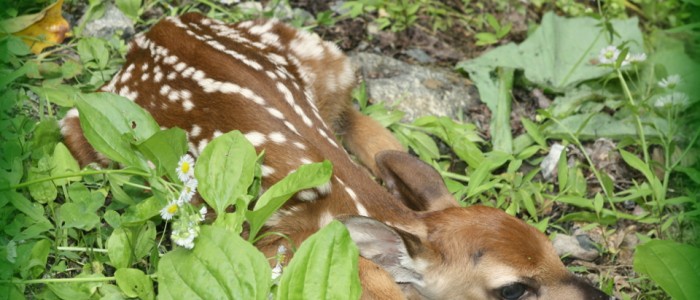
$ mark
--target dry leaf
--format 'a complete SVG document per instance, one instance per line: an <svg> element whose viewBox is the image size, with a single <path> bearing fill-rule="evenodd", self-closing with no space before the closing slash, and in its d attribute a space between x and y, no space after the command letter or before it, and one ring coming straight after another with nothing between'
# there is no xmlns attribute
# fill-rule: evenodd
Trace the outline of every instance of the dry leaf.
<svg viewBox="0 0 700 300"><path fill-rule="evenodd" d="M44 48L60 44L68 34L70 27L68 22L61 16L63 0L58 1L36 14L17 17L3 22L2 27L6 32L11 33L22 38L25 43L31 47L31 51L36 54L41 53Z"/></svg>

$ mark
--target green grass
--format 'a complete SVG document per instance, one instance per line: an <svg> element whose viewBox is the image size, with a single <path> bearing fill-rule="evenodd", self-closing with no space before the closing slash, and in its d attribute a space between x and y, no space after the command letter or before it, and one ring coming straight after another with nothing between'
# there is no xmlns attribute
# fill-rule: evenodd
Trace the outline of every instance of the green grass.
<svg viewBox="0 0 700 300"><path fill-rule="evenodd" d="M610 1L589 8L575 1L535 2L527 8L519 1L500 0L476 3L453 1L452 6L434 0L399 1L346 1L347 15L342 16L326 11L311 17L296 14L288 22L307 28L330 26L347 17L362 17L384 29L400 33L416 25L442 32L459 25L489 46L510 40L509 23L500 18L506 11L557 11L571 17L592 18L574 26L574 41L540 39L536 31L550 25L534 24L522 46L523 56L511 62L513 46L500 46L481 57L456 65L478 86L481 98L493 112L488 140L483 139L476 125L440 117L422 117L410 123L401 122L403 114L380 103L369 104L362 85L354 93L361 110L392 130L402 143L440 172L451 192L465 205L482 204L497 207L523 219L547 234L571 233L574 225L595 236L601 256L592 267L570 264L573 271L598 277L599 287L624 299L695 299L699 292L690 285L698 281L698 225L700 220L698 154L700 94L694 84L698 79L697 5L690 1ZM120 149L129 155L107 155L125 168L88 166L82 170L61 143L58 121L71 106L81 108L81 117L102 123L100 103L119 103L111 97L91 94L122 66L127 42L115 36L107 40L80 36L85 21L74 28L74 37L35 56L17 36L0 35L0 129L0 214L0 294L13 298L47 298L154 297L154 281L161 287L161 292L183 293L163 268L176 268L176 256L188 257L184 268L200 268L195 259L207 259L213 254L204 250L189 255L170 241L169 231L198 216L200 207L188 207L169 223L160 218L160 210L181 192L184 185L172 171L185 150L183 133L176 130L162 131L154 123L135 133L117 123L100 124L114 129L112 141L127 133L139 138L139 143L95 145L99 150ZM230 166L245 169L244 178L202 167L196 178L220 177L242 182L243 189L230 190L200 181L199 191L216 213L233 204L239 213L217 219L213 225L201 225L200 237L216 238L219 225L240 232L244 221L256 227L295 190L317 183L322 177L289 178L282 187L270 190L260 200L270 206L247 209L258 194L260 157L250 152L250 159ZM167 2L123 0L116 5L142 29L158 21L150 12L160 11L164 17L194 10L228 22L251 18L280 16L289 3L273 0L261 11L246 11L214 1L186 1L176 8ZM261 254L249 246L255 234L250 239L211 244L213 248L243 247L257 267L235 276L244 282L247 273L267 278L245 292L260 298L279 288L293 295L281 281L268 282L270 269ZM522 120L523 132L510 128L511 90L542 90L553 104ZM616 158L626 177L614 177L586 151L599 138L608 138L615 144L608 154ZM529 55L563 41L572 48L571 59L546 69ZM555 175L550 181L542 178L540 164L556 142L570 150L555 158ZM38 12L50 3L46 1L24 1L2 12L2 19ZM617 45L622 54L608 65L592 64L603 45ZM642 241L632 261L616 239L624 232ZM88 3L88 18L101 16L105 5L96 1ZM622 66L626 53L646 53L646 60ZM228 136L220 142L251 150L238 137ZM214 145L203 161L221 163ZM231 194L230 202L218 203L208 194ZM674 86L659 84L676 73L683 78ZM475 10L485 10L496 18L470 16ZM587 35L594 37L596 42L576 44ZM643 16L638 26L628 22L632 16ZM320 165L307 172L321 173L329 167ZM156 169L149 168L147 161L158 157ZM322 233L342 237L342 230ZM344 274L325 274L327 281ZM147 115L141 116L144 125L152 122ZM130 107L134 114L142 114L137 107ZM76 1L63 5L71 9Z"/></svg>

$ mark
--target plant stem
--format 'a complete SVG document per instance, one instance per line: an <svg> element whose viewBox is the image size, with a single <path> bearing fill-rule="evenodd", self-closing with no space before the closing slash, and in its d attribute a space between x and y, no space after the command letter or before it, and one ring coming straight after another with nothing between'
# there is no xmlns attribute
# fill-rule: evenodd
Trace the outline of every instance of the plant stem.
<svg viewBox="0 0 700 300"><path fill-rule="evenodd" d="M559 126L565 129L566 133L570 138L573 143L577 146L583 155L586 160L599 183L603 191L606 198L610 204L613 211L616 211L615 207L612 201L610 196L612 191L608 191L605 185L602 180L600 173L595 166L592 160L579 140L574 134L569 131L567 127L563 126L556 118L550 118Z"/></svg>
<svg viewBox="0 0 700 300"><path fill-rule="evenodd" d="M52 278L38 279L22 280L18 279L6 280L0 280L0 284L6 283L17 284L34 284L57 283L73 283L96 282L102 282L115 281L117 277L111 276L113 277L109 277L75 278ZM146 275L152 279L157 279L157 274L149 274Z"/></svg>
<svg viewBox="0 0 700 300"><path fill-rule="evenodd" d="M132 170L125 169L121 170L100 170L79 172L77 173L64 174L56 176L46 177L24 182L19 184L0 188L0 191L13 190L29 186L33 184L60 179L74 177L90 175L111 174L113 173L118 174L128 174L140 176L145 177L149 177L151 174Z"/></svg>
<svg viewBox="0 0 700 300"><path fill-rule="evenodd" d="M92 252L107 253L107 249L92 248L80 247L57 247L57 250L63 251L82 252Z"/></svg>
<svg viewBox="0 0 700 300"><path fill-rule="evenodd" d="M616 69L617 75L621 83L626 96L629 100L632 107L633 107L635 123L638 135L640 136L642 149L643 154L645 162L648 166L650 161L649 159L648 150L645 136L639 115L639 110L629 89L623 76L622 72L619 68Z"/></svg>

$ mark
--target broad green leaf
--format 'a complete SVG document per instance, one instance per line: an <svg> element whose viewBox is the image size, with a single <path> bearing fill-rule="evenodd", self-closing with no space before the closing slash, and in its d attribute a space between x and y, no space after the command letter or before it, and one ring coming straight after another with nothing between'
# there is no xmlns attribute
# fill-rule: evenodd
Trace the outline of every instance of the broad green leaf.
<svg viewBox="0 0 700 300"><path fill-rule="evenodd" d="M157 132L152 136L143 142L137 145L137 149L149 160L154 163L157 169L157 176L162 176L166 174L173 180L177 179L177 164L179 160L187 151L187 137L185 132L179 128L172 128Z"/></svg>
<svg viewBox="0 0 700 300"><path fill-rule="evenodd" d="M360 299L361 289L358 273L358 250L344 225L338 221L334 221L304 241L287 267L283 271L277 295L277 300L294 299Z"/></svg>
<svg viewBox="0 0 700 300"><path fill-rule="evenodd" d="M106 245L111 265L118 269L130 267L133 261L132 259L133 255L132 239L133 237L129 229L125 229L123 226L114 230L107 241Z"/></svg>
<svg viewBox="0 0 700 300"><path fill-rule="evenodd" d="M191 251L180 247L166 254L162 257L158 266L159 299L258 299L263 300L268 298L271 281L271 271L267 260L257 249L237 235L220 227L202 225L200 234L195 240L195 246Z"/></svg>
<svg viewBox="0 0 700 300"><path fill-rule="evenodd" d="M673 299L686 300L700 299L700 267L700 248L665 240L653 240L637 247L634 259L634 267L635 271L647 275L666 291Z"/></svg>
<svg viewBox="0 0 700 300"><path fill-rule="evenodd" d="M76 98L76 104L80 114L80 123L84 134L89 143L98 151L113 160L129 166L136 167L143 170L148 170L146 160L136 154L132 145L141 143L160 130L159 126L151 116L143 109L128 99L111 93L94 93L81 95Z"/></svg>
<svg viewBox="0 0 700 300"><path fill-rule="evenodd" d="M489 80L488 74L493 68L501 66L523 69L528 80L545 87L558 91L565 89L583 81L601 77L611 72L612 68L599 66L589 63L590 60L595 58L600 50L608 45L599 26L600 20L588 17L570 18L560 17L551 12L545 14L539 27L526 41L519 45L509 44L497 48L476 59L459 63L457 67L470 73L471 77L476 83L482 98L486 98L482 86L478 81L485 79ZM613 20L612 25L616 32L620 34L615 43L630 41L628 45L633 53L642 52L643 39L636 17L625 20Z"/></svg>
<svg viewBox="0 0 700 300"><path fill-rule="evenodd" d="M33 199L41 203L45 203L55 200L58 194L56 187L51 181L48 180L29 185L29 191ZM30 181L42 179L49 177L50 175L52 160L50 156L46 155L39 160L37 167L29 169L29 171L27 180Z"/></svg>
<svg viewBox="0 0 700 300"><path fill-rule="evenodd" d="M83 64L88 66L91 61L95 64L94 66L100 69L104 69L109 61L109 53L107 46L107 41L99 38L88 37L86 38L79 39L77 47L78 53Z"/></svg>
<svg viewBox="0 0 700 300"><path fill-rule="evenodd" d="M254 170L257 157L255 150L248 140L238 131L233 131L213 139L203 151L195 164L195 175L199 183L198 190L203 199L215 210L219 218L223 215L227 207L235 203L236 199L247 195L247 191L254 178Z"/></svg>
<svg viewBox="0 0 700 300"><path fill-rule="evenodd" d="M73 278L83 278L87 282L79 283L67 283L63 282L59 283L48 283L47 285L51 291L57 295L61 299L68 300L91 299L95 296L95 290L106 284L104 280L105 275L99 274L92 274L82 273ZM95 279L92 281L89 279Z"/></svg>
<svg viewBox="0 0 700 300"><path fill-rule="evenodd" d="M122 268L130 267L133 263L138 261L148 255L156 244L156 232L154 223L149 221L137 226L121 227L115 229L107 241L107 249L111 264L117 269Z"/></svg>
<svg viewBox="0 0 700 300"><path fill-rule="evenodd" d="M511 131L510 120L512 101L512 92L514 73L514 69L505 67L500 67L496 69L497 76L496 85L497 91L495 101L495 109L490 124L490 130L492 137L492 144L494 150L512 154L513 148L513 140Z"/></svg>
<svg viewBox="0 0 700 300"><path fill-rule="evenodd" d="M0 197L7 199L9 199L9 201L16 209L20 211L26 215L36 223L50 223L44 215L44 211L43 206L32 202L25 197L21 194L13 191L0 191Z"/></svg>
<svg viewBox="0 0 700 300"><path fill-rule="evenodd" d="M124 204L130 207L136 204L135 200L127 193L123 189L124 184L130 181L131 177L130 175L118 174L111 173L113 174L107 174L107 178L109 182L109 188L112 195L112 199L116 202Z"/></svg>
<svg viewBox="0 0 700 300"><path fill-rule="evenodd" d="M134 234L135 241L134 248L134 255L136 260L139 260L148 255L155 246L157 242L156 237L156 230L154 222L148 221L137 229L133 230Z"/></svg>
<svg viewBox="0 0 700 300"><path fill-rule="evenodd" d="M161 209L167 205L167 201L161 199L157 197L150 197L134 205L127 207L121 219L123 224L133 224L140 223L147 220L159 215Z"/></svg>
<svg viewBox="0 0 700 300"><path fill-rule="evenodd" d="M139 21L139 12L142 2L141 0L116 0L115 3L118 8L128 17L133 21Z"/></svg>
<svg viewBox="0 0 700 300"><path fill-rule="evenodd" d="M38 278L44 271L46 267L47 259L52 246L50 241L45 239L41 239L35 243L32 247L29 259L26 263L21 266L22 273L24 278Z"/></svg>
<svg viewBox="0 0 700 300"><path fill-rule="evenodd" d="M153 283L150 277L149 277L139 269L125 268L121 268L114 273L117 284L127 297L135 298L137 297L143 300L150 300L155 298L155 294L153 288Z"/></svg>
<svg viewBox="0 0 700 300"><path fill-rule="evenodd" d="M113 228L117 228L121 226L122 222L122 219L119 213L114 210L110 209L106 210L103 216L103 218L107 224Z"/></svg>
<svg viewBox="0 0 700 300"><path fill-rule="evenodd" d="M604 199L602 195L603 194L597 193L596 194L593 201L594 210L596 213L600 213L602 210L604 203Z"/></svg>
<svg viewBox="0 0 700 300"><path fill-rule="evenodd" d="M58 143L54 149L51 170L51 176L53 177L66 175L80 172L80 168L78 163L73 157L67 147L62 143ZM54 184L59 185L64 185L69 183L69 182L82 180L80 176L74 176L76 177L71 177L53 180Z"/></svg>
<svg viewBox="0 0 700 300"><path fill-rule="evenodd" d="M298 169L270 187L257 201L253 211L246 212L246 217L250 224L250 235L251 239L255 237L266 221L275 212L293 195L300 190L316 187L328 182L332 173L332 164L328 161L323 162L303 165Z"/></svg>
<svg viewBox="0 0 700 300"><path fill-rule="evenodd" d="M99 191L89 191L80 181L69 185L68 192L71 202L61 205L60 210L60 215L65 227L82 229L83 230L91 230L100 224L100 218L96 211L101 208L105 201L105 195Z"/></svg>
<svg viewBox="0 0 700 300"><path fill-rule="evenodd" d="M59 85L57 86L31 86L30 89L41 97L51 102L60 106L67 107L72 107L74 104L74 100L76 96L81 94L80 90L76 87L68 85Z"/></svg>

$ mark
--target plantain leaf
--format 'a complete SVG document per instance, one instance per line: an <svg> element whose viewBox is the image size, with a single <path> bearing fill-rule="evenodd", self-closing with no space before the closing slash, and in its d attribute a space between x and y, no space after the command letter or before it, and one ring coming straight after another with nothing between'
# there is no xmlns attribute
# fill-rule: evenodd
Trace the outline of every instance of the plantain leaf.
<svg viewBox="0 0 700 300"><path fill-rule="evenodd" d="M294 299L360 299L361 289L358 273L358 250L344 225L338 221L333 221L321 230L310 237L300 247L288 267L284 269L277 295L277 300Z"/></svg>
<svg viewBox="0 0 700 300"><path fill-rule="evenodd" d="M204 225L195 241L195 247L191 250L179 247L163 256L158 265L159 299L267 299L271 282L271 270L265 257L254 247L232 232L220 227Z"/></svg>
<svg viewBox="0 0 700 300"><path fill-rule="evenodd" d="M227 207L236 203L236 199L246 196L249 187L253 181L257 155L253 146L239 131L233 131L213 139L202 152L196 164L195 175L199 183L198 190L203 199L215 210L219 219L223 216Z"/></svg>
<svg viewBox="0 0 700 300"><path fill-rule="evenodd" d="M158 125L149 113L128 99L111 93L94 93L81 95L76 98L76 105L80 114L80 122L84 135L88 141L96 150L115 161L144 170L148 169L146 161L143 157L139 156L131 145L141 143L160 130Z"/></svg>
<svg viewBox="0 0 700 300"><path fill-rule="evenodd" d="M665 240L653 240L637 247L634 259L634 269L638 272L649 276L674 299L685 300L700 299L700 267L700 248Z"/></svg>

